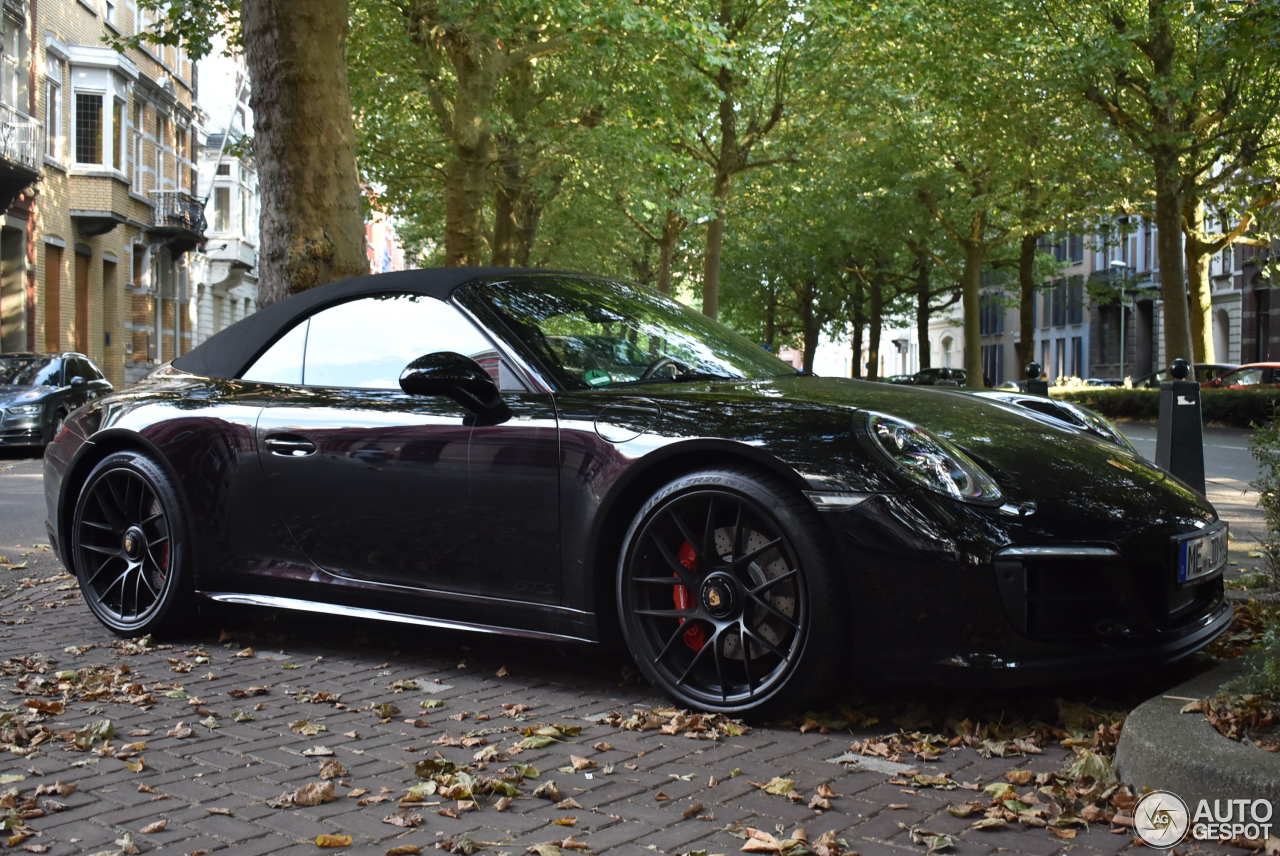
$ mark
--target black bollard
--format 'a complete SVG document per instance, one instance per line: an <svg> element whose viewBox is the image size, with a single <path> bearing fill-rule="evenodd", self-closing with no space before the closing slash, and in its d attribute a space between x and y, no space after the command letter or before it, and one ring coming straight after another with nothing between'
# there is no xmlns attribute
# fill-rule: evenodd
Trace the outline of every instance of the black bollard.
<svg viewBox="0 0 1280 856"><path fill-rule="evenodd" d="M1206 493L1203 450L1203 434L1200 386L1193 380L1187 380L1189 368L1186 359L1176 358L1169 369L1174 380L1161 383L1156 456L1155 463L1202 494Z"/></svg>
<svg viewBox="0 0 1280 856"><path fill-rule="evenodd" d="M1041 378L1042 368L1039 363L1032 361L1026 365L1026 378L1022 384L1023 391L1030 394L1048 397L1048 381Z"/></svg>

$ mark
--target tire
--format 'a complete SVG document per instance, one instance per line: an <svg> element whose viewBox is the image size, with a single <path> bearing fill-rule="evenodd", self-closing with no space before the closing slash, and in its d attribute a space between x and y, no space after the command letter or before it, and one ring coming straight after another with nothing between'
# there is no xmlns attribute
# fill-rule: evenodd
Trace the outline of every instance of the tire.
<svg viewBox="0 0 1280 856"><path fill-rule="evenodd" d="M79 490L67 539L69 556L85 602L97 619L117 635L132 636L159 633L176 625L188 612L191 601L187 530L181 502L169 476L152 460L139 452L125 451L109 454L93 468Z"/></svg>
<svg viewBox="0 0 1280 856"><path fill-rule="evenodd" d="M622 635L641 673L680 705L715 713L761 715L796 709L832 688L843 672L846 642L840 615L845 612L845 589L835 574L825 532L816 512L803 496L775 477L748 469L700 470L675 479L656 492L637 513L624 538L616 576L616 596Z"/></svg>

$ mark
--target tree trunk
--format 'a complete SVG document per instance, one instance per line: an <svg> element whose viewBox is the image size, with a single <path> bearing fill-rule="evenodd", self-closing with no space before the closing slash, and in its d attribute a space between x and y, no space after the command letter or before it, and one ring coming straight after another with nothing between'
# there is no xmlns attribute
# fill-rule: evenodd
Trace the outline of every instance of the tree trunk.
<svg viewBox="0 0 1280 856"><path fill-rule="evenodd" d="M483 220L484 203L489 187L488 167L489 163L488 140L486 136L479 144L474 146L454 145L455 153L446 166L445 183L446 218L445 241L445 266L482 265L486 247L485 230Z"/></svg>
<svg viewBox="0 0 1280 856"><path fill-rule="evenodd" d="M1211 248L1199 240L1198 235L1204 232L1204 205L1200 199L1189 196L1184 199L1183 209L1185 270L1187 290L1189 297L1189 323L1191 334L1193 363L1216 363L1211 319L1212 301L1209 268Z"/></svg>
<svg viewBox="0 0 1280 856"><path fill-rule="evenodd" d="M517 253L518 231L518 210L527 192L527 184L522 174L520 158L515 141L505 137L499 139L497 144L499 176L493 188L494 206L494 220L491 264L499 267L512 266Z"/></svg>
<svg viewBox="0 0 1280 856"><path fill-rule="evenodd" d="M261 190L259 278L259 304L267 305L304 290L343 277L369 272L365 251L362 197L358 182L354 152L353 112L345 64L348 12L346 0L244 0L241 18L246 58L252 81L250 105L255 117L254 148Z"/></svg>
<svg viewBox="0 0 1280 856"><path fill-rule="evenodd" d="M1034 274L1034 266L1040 233L1023 235L1020 242L1019 259L1019 337L1015 344L1016 359L1018 364L1017 375L1020 379L1024 375L1026 367L1034 358L1035 348L1034 312L1036 295L1036 284Z"/></svg>
<svg viewBox="0 0 1280 856"><path fill-rule="evenodd" d="M1160 269L1166 364L1179 357L1192 360L1194 356L1189 317L1182 242L1181 211L1181 193L1176 172L1176 157L1168 165L1157 159L1156 182L1156 203L1157 247Z"/></svg>
<svg viewBox="0 0 1280 856"><path fill-rule="evenodd" d="M820 335L820 324L814 309L814 301L816 289L816 284L811 280L806 282L801 294L801 308L803 344L803 358L802 367L805 372L812 372Z"/></svg>
<svg viewBox="0 0 1280 856"><path fill-rule="evenodd" d="M930 367L930 346L929 333L932 259L927 252L917 253L916 264L916 326L918 353L918 367L922 369Z"/></svg>
<svg viewBox="0 0 1280 856"><path fill-rule="evenodd" d="M851 377L860 379L863 375L863 329L866 323L865 312L863 307L865 296L862 280L855 276L853 284L853 308L851 320L852 324L852 340L851 344L852 352L852 362Z"/></svg>
<svg viewBox="0 0 1280 856"><path fill-rule="evenodd" d="M776 288L771 287L767 289L764 325L764 343L772 353L777 353L776 341L777 335L777 327L776 323L778 302Z"/></svg>
<svg viewBox="0 0 1280 856"><path fill-rule="evenodd" d="M984 388L980 333L980 296L982 267L985 260L987 246L979 239L969 239L964 244L964 268L962 274L963 341L964 367L967 376L965 385L970 388ZM974 232L981 235L981 228L977 227ZM981 219L981 215L975 215L975 221Z"/></svg>
<svg viewBox="0 0 1280 856"><path fill-rule="evenodd" d="M661 293L670 294L671 290L675 250L681 235L687 224L687 220L673 209L668 209L659 243L659 263L657 287ZM769 309L776 311L776 294ZM772 336L768 342L772 346Z"/></svg>
<svg viewBox="0 0 1280 856"><path fill-rule="evenodd" d="M879 380L879 357L882 326L883 304L883 284L878 273L870 279L869 286L868 341L868 355L867 380Z"/></svg>
<svg viewBox="0 0 1280 856"><path fill-rule="evenodd" d="M706 251L704 259L703 301L702 310L707 317L714 319L718 318L718 306L721 258L725 226L727 200L730 193L732 181L731 176L725 172L719 172L715 180L714 191L715 213L713 219L708 223Z"/></svg>

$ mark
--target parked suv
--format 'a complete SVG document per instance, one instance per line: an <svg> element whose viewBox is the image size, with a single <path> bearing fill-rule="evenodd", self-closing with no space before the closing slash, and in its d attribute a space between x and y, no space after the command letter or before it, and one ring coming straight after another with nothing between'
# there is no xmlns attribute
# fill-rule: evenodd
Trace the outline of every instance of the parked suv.
<svg viewBox="0 0 1280 856"><path fill-rule="evenodd" d="M79 353L70 352L59 354L19 353L0 354L0 446L44 446L52 440L68 415L91 399L112 392L113 387L89 358Z"/></svg>

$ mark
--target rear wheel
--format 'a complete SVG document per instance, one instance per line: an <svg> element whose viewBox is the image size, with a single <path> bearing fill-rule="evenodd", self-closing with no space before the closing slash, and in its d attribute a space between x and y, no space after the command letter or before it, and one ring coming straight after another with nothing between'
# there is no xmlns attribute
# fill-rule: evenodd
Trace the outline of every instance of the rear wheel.
<svg viewBox="0 0 1280 856"><path fill-rule="evenodd" d="M137 452L127 451L108 455L91 472L80 489L71 524L68 552L86 604L103 624L120 635L141 635L158 631L169 624L186 605L185 534L177 493L168 477L151 459Z"/></svg>
<svg viewBox="0 0 1280 856"><path fill-rule="evenodd" d="M831 688L845 655L837 622L840 587L834 583L819 521L805 499L773 476L729 469L698 472L678 478L657 492L638 513L624 540L617 581L618 606L624 637L638 667L651 681L682 704L710 711L733 713L759 712L798 705Z"/></svg>

